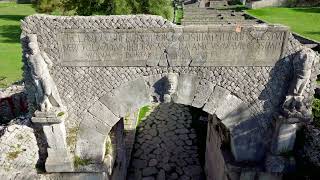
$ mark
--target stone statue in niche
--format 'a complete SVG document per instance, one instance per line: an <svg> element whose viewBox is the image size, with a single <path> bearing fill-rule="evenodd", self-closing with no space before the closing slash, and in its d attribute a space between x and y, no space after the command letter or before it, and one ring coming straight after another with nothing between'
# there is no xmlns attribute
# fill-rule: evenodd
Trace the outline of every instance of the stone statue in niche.
<svg viewBox="0 0 320 180"><path fill-rule="evenodd" d="M48 70L53 66L52 62L49 58L45 52L41 52L37 40L37 34L29 34L28 37L29 41L28 45L30 49L30 53L25 55L28 60L28 64L31 69L32 77L35 85L37 89L36 100L39 107L40 107L40 111L44 111L46 112L50 111L52 107L61 108L59 109L64 109L64 107L61 100L56 86Z"/></svg>
<svg viewBox="0 0 320 180"><path fill-rule="evenodd" d="M318 57L316 53L312 50L308 48L303 48L302 50L297 53L293 60L294 75L289 88L288 97L287 95L283 105L283 109L287 117L300 117L302 118L307 116L310 115L310 111L309 113L303 102L304 96L303 98L303 94L305 90L311 76L311 71L315 61L316 61Z"/></svg>
<svg viewBox="0 0 320 180"><path fill-rule="evenodd" d="M173 73L171 73L166 76L167 79L165 87L166 85L166 93L164 95L164 102L170 102L173 94L176 92L178 83L178 75Z"/></svg>

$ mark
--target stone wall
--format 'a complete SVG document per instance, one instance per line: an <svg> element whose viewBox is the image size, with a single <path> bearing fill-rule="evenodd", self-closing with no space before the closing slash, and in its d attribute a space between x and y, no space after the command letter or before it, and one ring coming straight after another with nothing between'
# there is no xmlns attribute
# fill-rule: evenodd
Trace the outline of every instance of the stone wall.
<svg viewBox="0 0 320 180"><path fill-rule="evenodd" d="M239 27L231 25L221 26L179 27L157 16L106 16L84 17L59 17L39 15L26 17L22 24L23 61L27 66L29 62L27 55L31 53L28 44L30 34L36 34L38 43L41 51L46 52L53 63L49 71L64 105L68 108L65 123L68 137L72 128L78 129L73 134L76 138L69 146L71 153L83 158L89 158L93 163L92 171L96 172L105 157L105 139L111 129L121 118L146 104L166 101L193 106L202 109L210 114L215 114L230 132L231 136L230 144L234 158L238 161L261 161L266 155L272 140L272 122L281 112L281 106L288 93L288 88L293 77L293 60L298 51L302 49L301 45L288 33L285 27L261 25L254 25ZM306 89L303 93L303 103L310 111L317 71L317 62L314 62L311 77L307 79ZM24 76L30 104L30 112L34 112L37 108L35 96L37 91L32 82L31 69L25 66ZM119 49L110 50L115 47L107 46L105 42L91 43L100 39L111 41L113 45L119 45ZM219 52L212 52L215 46L219 46ZM97 53L90 58L92 51ZM224 40L218 42L216 38ZM155 38L150 41L150 37ZM70 52L65 50L69 48Z"/></svg>

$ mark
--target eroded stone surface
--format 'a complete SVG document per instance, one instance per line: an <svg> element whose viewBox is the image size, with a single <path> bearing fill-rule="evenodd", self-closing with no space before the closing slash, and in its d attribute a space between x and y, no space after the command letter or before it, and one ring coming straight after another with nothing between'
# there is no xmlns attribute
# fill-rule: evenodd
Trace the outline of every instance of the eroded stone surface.
<svg viewBox="0 0 320 180"><path fill-rule="evenodd" d="M7 126L0 126L0 179L6 180L11 178L16 179L39 179L35 167L39 158L37 141L33 130L31 125L31 121L29 117L20 117L10 123L13 123Z"/></svg>

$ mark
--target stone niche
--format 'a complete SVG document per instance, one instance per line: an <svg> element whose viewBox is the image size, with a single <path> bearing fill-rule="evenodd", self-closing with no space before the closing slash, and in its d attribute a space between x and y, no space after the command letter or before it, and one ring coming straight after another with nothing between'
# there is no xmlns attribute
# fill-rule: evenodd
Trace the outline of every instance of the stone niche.
<svg viewBox="0 0 320 180"><path fill-rule="evenodd" d="M21 23L22 30L21 41L23 49L24 75L31 114L37 109L36 99L37 90L32 79L32 68L27 57L30 52L28 36L36 36L38 45L41 52L45 52L52 63L48 69L50 76L56 87L66 111L64 119L59 126L66 132L65 136L59 136L64 145L58 150L63 150L68 157L61 158L63 163L70 165L75 158L86 160L85 167L61 170L61 172L94 172L105 178L109 176L102 166L105 159L105 152L106 138L112 128L122 118L148 103L167 101L191 106L199 108L211 115L215 115L230 133L230 144L232 156L236 162L262 162L271 145L274 131L271 127L273 118L281 111L281 106L288 92L288 88L293 76L293 67L292 62L297 52L301 50L301 46L290 34L287 27L276 25L250 25L240 26L228 25L178 26L160 17L146 15L124 16L63 17L59 16L33 15L25 18ZM302 93L304 103L309 110L312 98L314 83L317 71L313 65L311 75L306 83L305 89ZM161 90L165 84L175 87L164 94ZM169 83L160 83L163 78L169 79ZM54 149L50 149L50 154L56 154ZM55 157L48 157L51 161ZM53 167L60 167L57 163Z"/></svg>

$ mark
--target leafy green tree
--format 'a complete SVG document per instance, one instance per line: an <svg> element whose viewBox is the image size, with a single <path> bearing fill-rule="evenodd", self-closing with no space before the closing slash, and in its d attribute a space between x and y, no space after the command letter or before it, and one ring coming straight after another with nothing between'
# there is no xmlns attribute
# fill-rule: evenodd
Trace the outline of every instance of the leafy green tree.
<svg viewBox="0 0 320 180"><path fill-rule="evenodd" d="M173 6L173 2L170 0L148 0L148 8L147 13L150 14L159 15L167 19L172 21L173 19L174 11Z"/></svg>
<svg viewBox="0 0 320 180"><path fill-rule="evenodd" d="M46 13L50 14L51 13L55 10L61 7L63 3L62 4L62 0L38 0L36 5L36 9L37 11L42 13Z"/></svg>
<svg viewBox="0 0 320 180"><path fill-rule="evenodd" d="M139 14L148 14L159 15L169 20L172 20L174 12L173 5L173 0L38 0L37 7L38 11L43 13L47 13L51 14L52 12L57 10L62 12L62 14L71 14L69 12L76 12L73 14L86 16L93 15L112 15L112 14L116 15Z"/></svg>
<svg viewBox="0 0 320 180"><path fill-rule="evenodd" d="M66 11L74 10L77 15L82 15L86 16L96 14L103 14L108 15L113 13L114 6L113 1L114 0L63 0L63 6Z"/></svg>

